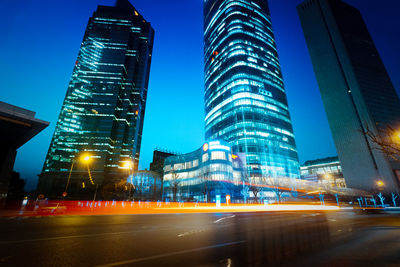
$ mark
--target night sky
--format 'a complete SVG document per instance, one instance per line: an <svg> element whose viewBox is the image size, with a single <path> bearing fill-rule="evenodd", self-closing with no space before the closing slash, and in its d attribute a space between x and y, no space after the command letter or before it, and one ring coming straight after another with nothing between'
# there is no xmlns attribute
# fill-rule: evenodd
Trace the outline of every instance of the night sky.
<svg viewBox="0 0 400 267"><path fill-rule="evenodd" d="M35 111L37 118L51 122L50 126L20 149L18 153L14 169L21 173L21 177L28 180L27 189L35 188L52 136L88 20L97 5L113 5L116 0L2 0L0 22L0 51L2 51L0 59L0 100L15 105ZM203 80L203 39L202 0L131 0L131 2L147 20L151 22L156 31L144 127L140 165L141 169L149 168L153 151L156 147L184 153L190 152L200 147L204 139ZM285 83L299 155L301 164L306 160L336 155L336 153L298 17L296 7L303 0L269 0L273 25ZM359 9L363 16L396 89L400 90L400 21L399 16L400 0L344 0Z"/></svg>

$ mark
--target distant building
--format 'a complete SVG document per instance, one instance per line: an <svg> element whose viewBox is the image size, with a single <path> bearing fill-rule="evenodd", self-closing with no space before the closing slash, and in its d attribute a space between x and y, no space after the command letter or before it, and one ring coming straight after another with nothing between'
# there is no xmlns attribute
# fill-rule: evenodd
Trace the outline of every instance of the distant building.
<svg viewBox="0 0 400 267"><path fill-rule="evenodd" d="M302 179L315 182L331 187L345 188L346 184L338 157L330 157L326 158L306 161L301 167L300 170Z"/></svg>
<svg viewBox="0 0 400 267"><path fill-rule="evenodd" d="M50 122L43 121L35 118L35 112L5 103L0 101L0 208L4 205L7 195L10 180L13 174L13 169L16 156L18 149L36 135L48 126Z"/></svg>
<svg viewBox="0 0 400 267"><path fill-rule="evenodd" d="M359 11L355 8L340 0L308 0L298 6L298 11L322 98L336 148L346 182L348 187L370 191L381 189L387 192L400 192L400 164L391 160L378 150L365 133L368 129L375 135L386 138L385 130L389 126L395 129L400 129L400 101L377 50ZM379 189L379 184L384 185ZM378 183L381 179L384 183Z"/></svg>
<svg viewBox="0 0 400 267"><path fill-rule="evenodd" d="M168 157L177 155L177 153L164 151L157 149L156 148L153 152L153 160L150 164L150 171L156 172L157 173L161 176L163 176L164 160Z"/></svg>
<svg viewBox="0 0 400 267"><path fill-rule="evenodd" d="M204 0L204 22L205 102L205 140L223 140L229 143L233 150L246 155L247 169L251 181L255 181L261 177L290 178L299 178L299 162L283 79L272 25L270 12L267 0L243 0L239 1L225 0Z"/></svg>
<svg viewBox="0 0 400 267"><path fill-rule="evenodd" d="M171 200L175 200L215 201L217 195L221 196L222 202L227 194L233 199L241 197L240 192L242 183L246 180L245 173L245 157L241 154L232 153L231 148L226 142L218 141L210 141L205 143L202 147L193 152L185 154L168 157L165 161L164 166L164 198Z"/></svg>
<svg viewBox="0 0 400 267"><path fill-rule="evenodd" d="M133 162L132 169L137 170L140 151L147 95L154 34L154 30L151 26L127 0L118 0L115 6L99 6L89 20L55 130L40 178L38 191L50 197L60 196L65 189L70 170L72 174L68 191L69 196L81 197L81 183L86 183L86 191L90 185L92 192L96 186L118 178L121 173L121 167L127 162ZM91 179L85 162L83 165L80 160L81 155L90 158ZM95 184L89 182L92 178Z"/></svg>
<svg viewBox="0 0 400 267"><path fill-rule="evenodd" d="M151 171L138 171L131 174L127 180L127 184L133 184L131 197L136 200L162 200L162 176L155 172Z"/></svg>

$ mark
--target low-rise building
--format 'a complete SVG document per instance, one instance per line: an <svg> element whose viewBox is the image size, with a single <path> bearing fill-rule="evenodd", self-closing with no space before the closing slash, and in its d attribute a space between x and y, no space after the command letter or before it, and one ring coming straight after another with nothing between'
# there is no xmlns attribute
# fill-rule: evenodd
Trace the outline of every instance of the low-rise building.
<svg viewBox="0 0 400 267"><path fill-rule="evenodd" d="M161 177L163 176L163 172L164 162L166 158L177 155L178 153L160 150L161 149L155 149L153 152L153 160L150 164L150 171L153 171L158 173Z"/></svg>
<svg viewBox="0 0 400 267"><path fill-rule="evenodd" d="M344 188L346 187L346 183L343 175L341 166L338 157L329 157L325 158L307 161L302 165L300 170L302 179L310 181L317 182L324 186L333 187Z"/></svg>
<svg viewBox="0 0 400 267"><path fill-rule="evenodd" d="M36 135L48 126L50 122L43 121L35 118L35 112L2 102L0 100L0 208L4 205L7 195L9 182L11 178L15 160L18 149Z"/></svg>
<svg viewBox="0 0 400 267"><path fill-rule="evenodd" d="M214 201L219 194L223 203L227 194L232 199L239 198L241 195L242 184L245 179L245 163L241 154L232 153L231 148L226 142L218 141L205 142L202 147L190 153L173 156L166 158L164 164L164 177L163 181L164 187L164 198L174 201L180 200L199 201Z"/></svg>

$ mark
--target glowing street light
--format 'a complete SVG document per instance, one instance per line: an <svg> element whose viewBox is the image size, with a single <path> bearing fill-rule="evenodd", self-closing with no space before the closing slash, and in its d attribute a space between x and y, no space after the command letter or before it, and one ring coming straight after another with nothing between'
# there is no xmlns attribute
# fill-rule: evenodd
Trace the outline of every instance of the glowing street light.
<svg viewBox="0 0 400 267"><path fill-rule="evenodd" d="M383 187L384 186L384 182L382 180L378 180L376 183L377 186L379 187Z"/></svg>
<svg viewBox="0 0 400 267"><path fill-rule="evenodd" d="M121 168L124 169L126 169L131 170L133 167L133 162L131 161L123 161L122 164Z"/></svg>
<svg viewBox="0 0 400 267"><path fill-rule="evenodd" d="M73 159L71 165L67 181L65 189L62 195L63 197L63 198L67 196L67 192L70 181L71 176L73 168L77 160ZM80 161L87 164L91 161L91 155L87 154L85 154L81 156ZM92 181L90 170L88 165L87 165L89 176L91 183L94 184L93 179ZM85 188L84 184L83 187L84 188Z"/></svg>
<svg viewBox="0 0 400 267"><path fill-rule="evenodd" d="M91 160L91 156L88 154L86 154L82 156L81 159L82 162L89 163Z"/></svg>

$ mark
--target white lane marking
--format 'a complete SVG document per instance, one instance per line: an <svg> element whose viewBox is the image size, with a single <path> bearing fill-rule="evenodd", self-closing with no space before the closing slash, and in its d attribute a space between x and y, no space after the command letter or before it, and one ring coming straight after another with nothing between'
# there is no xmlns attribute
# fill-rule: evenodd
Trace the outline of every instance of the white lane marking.
<svg viewBox="0 0 400 267"><path fill-rule="evenodd" d="M46 241L57 240L70 239L77 238L94 237L98 236L117 235L133 233L141 232L139 231L125 231L123 232L101 233L97 234L77 235L71 236L51 237L47 238L29 239L22 240L4 241L0 241L0 245L9 244L20 243L31 242Z"/></svg>
<svg viewBox="0 0 400 267"><path fill-rule="evenodd" d="M181 237L193 234L204 232L206 229L197 229L199 230L194 230L183 233L178 235L178 237Z"/></svg>
<svg viewBox="0 0 400 267"><path fill-rule="evenodd" d="M128 260L111 263L102 265L98 265L97 267L109 267L123 265L140 262L150 260L179 255L189 253L196 252L209 249L227 246L236 245L236 244L245 243L245 241L235 241L237 242L232 242L219 244L203 247L192 249L185 250L174 252L161 254L147 257L139 258Z"/></svg>
<svg viewBox="0 0 400 267"><path fill-rule="evenodd" d="M236 216L234 215L229 216L223 217L213 222L216 223L217 223L225 219L232 218Z"/></svg>

